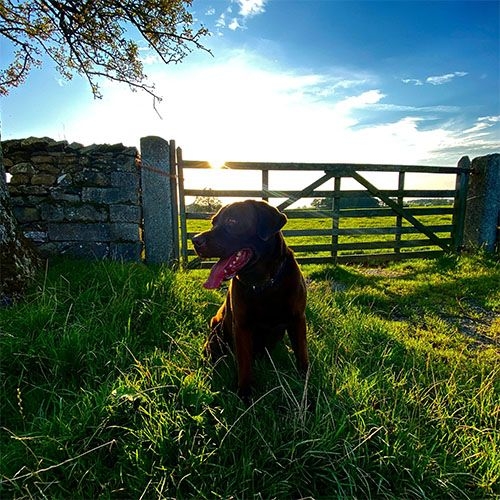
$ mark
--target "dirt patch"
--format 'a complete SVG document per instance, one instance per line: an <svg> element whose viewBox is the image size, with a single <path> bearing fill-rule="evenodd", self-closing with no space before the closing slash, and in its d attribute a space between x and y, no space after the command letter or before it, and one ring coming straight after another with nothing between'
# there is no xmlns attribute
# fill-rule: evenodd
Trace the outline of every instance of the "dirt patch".
<svg viewBox="0 0 500 500"><path fill-rule="evenodd" d="M500 347L500 314L493 312L495 311L488 310L477 304L472 300L466 299L461 302L462 315L446 318L446 320L455 325L460 333L474 340L470 348L482 347L486 345Z"/></svg>
<svg viewBox="0 0 500 500"><path fill-rule="evenodd" d="M388 278L397 278L402 277L408 274L408 272L400 271L391 269L383 268L363 268L361 271L363 275L368 276L372 276Z"/></svg>

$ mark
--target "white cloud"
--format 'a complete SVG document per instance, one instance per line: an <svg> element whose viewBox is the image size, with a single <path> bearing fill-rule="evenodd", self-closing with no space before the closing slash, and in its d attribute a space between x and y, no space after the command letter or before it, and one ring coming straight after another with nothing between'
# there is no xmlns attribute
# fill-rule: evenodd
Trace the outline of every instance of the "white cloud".
<svg viewBox="0 0 500 500"><path fill-rule="evenodd" d="M223 34L222 29L227 28L233 31L240 29L246 29L246 23L248 19L257 15L265 12L265 5L268 0L230 0L237 5L238 9L237 15L233 15L233 9L231 3L219 17L215 24L219 35ZM232 21L227 21L229 17Z"/></svg>
<svg viewBox="0 0 500 500"><path fill-rule="evenodd" d="M159 55L150 51L150 52L140 56L140 61L141 61L143 65L151 65L159 63L161 63L161 59Z"/></svg>
<svg viewBox="0 0 500 500"><path fill-rule="evenodd" d="M479 116L478 121L483 122L492 123L490 124L499 123L500 121L500 115L496 115L498 116L492 116L480 117Z"/></svg>
<svg viewBox="0 0 500 500"><path fill-rule="evenodd" d="M225 13L222 13L219 17L216 22L216 27L220 28L224 28L226 26Z"/></svg>
<svg viewBox="0 0 500 500"><path fill-rule="evenodd" d="M411 84L417 86L421 86L425 83L432 85L440 85L445 84L450 82L454 79L458 77L463 77L469 74L467 72L459 71L455 72L436 76L429 76L424 80L413 78L407 78L400 80L406 84Z"/></svg>
<svg viewBox="0 0 500 500"><path fill-rule="evenodd" d="M236 0L240 7L239 14L244 17L253 16L265 12L265 7L266 0Z"/></svg>
<svg viewBox="0 0 500 500"><path fill-rule="evenodd" d="M422 86L423 84L423 82L421 80L417 79L403 79L402 82L406 84L412 84L418 86Z"/></svg>
<svg viewBox="0 0 500 500"><path fill-rule="evenodd" d="M239 28L243 28L242 24L241 26L237 18L233 18L231 22L229 23L227 27L231 30L234 31Z"/></svg>
<svg viewBox="0 0 500 500"><path fill-rule="evenodd" d="M336 106L337 109L345 112L349 112L353 110L368 107L373 104L377 103L386 96L379 90L368 90L358 95L354 95L344 99L339 102Z"/></svg>
<svg viewBox="0 0 500 500"><path fill-rule="evenodd" d="M457 71L453 73L450 73L438 76L430 76L426 78L426 83L428 83L434 85L441 85L447 83L448 83L457 77L463 77L467 75L469 73L460 71Z"/></svg>
<svg viewBox="0 0 500 500"><path fill-rule="evenodd" d="M484 117L479 117L474 125L471 127L462 131L462 134L466 135L485 136L485 131L489 129L496 124L500 122L500 116L488 116Z"/></svg>

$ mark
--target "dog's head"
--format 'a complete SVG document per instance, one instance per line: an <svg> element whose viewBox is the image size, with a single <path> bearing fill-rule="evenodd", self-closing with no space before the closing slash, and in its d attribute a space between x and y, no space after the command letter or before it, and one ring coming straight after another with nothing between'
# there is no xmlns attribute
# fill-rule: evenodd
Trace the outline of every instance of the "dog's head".
<svg viewBox="0 0 500 500"><path fill-rule="evenodd" d="M247 201L233 203L224 207L212 218L212 229L197 235L192 238L195 250L200 257L205 258L216 257L220 259L212 268L208 279L204 286L208 288L218 288L223 281L233 278L240 271L247 266L259 260L272 237L278 233L287 221L286 216L264 201L245 200Z"/></svg>

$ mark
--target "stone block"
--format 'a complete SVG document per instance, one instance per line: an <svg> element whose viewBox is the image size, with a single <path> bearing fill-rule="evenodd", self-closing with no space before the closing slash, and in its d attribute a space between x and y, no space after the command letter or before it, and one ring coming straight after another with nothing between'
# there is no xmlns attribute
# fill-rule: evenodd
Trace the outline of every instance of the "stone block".
<svg viewBox="0 0 500 500"><path fill-rule="evenodd" d="M40 202L48 192L48 187L40 186L34 186L22 184L15 186L9 183L9 193L13 196L19 196L27 197L28 201L31 198L37 198ZM30 201L29 204L35 204Z"/></svg>
<svg viewBox="0 0 500 500"><path fill-rule="evenodd" d="M47 242L47 232L45 231L27 231L23 233L25 237L30 240L36 244L40 244L46 242Z"/></svg>
<svg viewBox="0 0 500 500"><path fill-rule="evenodd" d="M79 159L79 161L78 162L81 167L86 167L90 165L91 163L91 162L90 158L86 155L82 155Z"/></svg>
<svg viewBox="0 0 500 500"><path fill-rule="evenodd" d="M63 140L59 141L54 141L48 144L47 150L51 151L56 151L60 152L65 151L68 146L68 142L66 140Z"/></svg>
<svg viewBox="0 0 500 500"><path fill-rule="evenodd" d="M79 160L78 156L75 154L63 154L65 155L59 155L57 163L61 166L67 166L71 164L78 164L78 160Z"/></svg>
<svg viewBox="0 0 500 500"><path fill-rule="evenodd" d="M92 203L109 205L113 204L134 203L138 203L139 198L137 190L130 188L122 188L110 187L112 188L84 187L82 190L82 201Z"/></svg>
<svg viewBox="0 0 500 500"><path fill-rule="evenodd" d="M44 204L41 209L41 216L43 220L50 222L62 222L65 216L63 207L54 205Z"/></svg>
<svg viewBox="0 0 500 500"><path fill-rule="evenodd" d="M32 151L30 152L39 151L45 151L50 143L54 143L54 140L47 137L40 138L34 137L30 137L25 139L20 140L20 147L25 151Z"/></svg>
<svg viewBox="0 0 500 500"><path fill-rule="evenodd" d="M109 254L109 244L102 242L79 242L77 243L58 243L56 249L57 255L65 255L80 259L93 260L106 258Z"/></svg>
<svg viewBox="0 0 500 500"><path fill-rule="evenodd" d="M110 222L131 222L139 224L141 221L141 210L139 206L135 205L112 205L109 207L110 211Z"/></svg>
<svg viewBox="0 0 500 500"><path fill-rule="evenodd" d="M32 176L31 180L31 184L33 185L37 185L50 186L55 184L56 180L57 179L55 175L44 173L37 173Z"/></svg>
<svg viewBox="0 0 500 500"><path fill-rule="evenodd" d="M116 166L117 170L121 171L130 172L135 172L138 170L136 161L138 154L137 150L134 148L129 148L125 153L126 154L122 154L117 157L117 162Z"/></svg>
<svg viewBox="0 0 500 500"><path fill-rule="evenodd" d="M36 164L52 164L52 166L55 162L55 157L51 155L34 155L31 157L31 161Z"/></svg>
<svg viewBox="0 0 500 500"><path fill-rule="evenodd" d="M33 205L37 205L35 204L27 203L27 201L24 197L20 196L16 196L16 194L17 188L13 187L9 190L11 205L12 206L20 206Z"/></svg>
<svg viewBox="0 0 500 500"><path fill-rule="evenodd" d="M25 187L25 194L26 194L30 197L39 197L44 196L48 194L50 188L49 186L39 185L29 185Z"/></svg>
<svg viewBox="0 0 500 500"><path fill-rule="evenodd" d="M12 166L9 173L12 175L20 174L24 174L33 175L35 172L34 166L31 163L27 162L21 162L23 163L18 163Z"/></svg>
<svg viewBox="0 0 500 500"><path fill-rule="evenodd" d="M93 144L92 145L86 146L82 148L81 147L80 153L83 155L88 155L98 151L99 149L99 145Z"/></svg>
<svg viewBox="0 0 500 500"><path fill-rule="evenodd" d="M112 183L110 177L104 173L99 171L85 170L84 171L76 172L73 177L76 185L88 187L106 187L111 186Z"/></svg>
<svg viewBox="0 0 500 500"><path fill-rule="evenodd" d="M13 174L10 180L10 184L15 186L28 184L30 180L30 176L25 174Z"/></svg>
<svg viewBox="0 0 500 500"><path fill-rule="evenodd" d="M139 225L130 223L115 223L110 225L110 241L139 241Z"/></svg>
<svg viewBox="0 0 500 500"><path fill-rule="evenodd" d="M43 173L51 174L55 175L59 174L60 170L60 169L52 164L44 163L37 165L38 172Z"/></svg>
<svg viewBox="0 0 500 500"><path fill-rule="evenodd" d="M82 201L81 196L77 193L69 192L64 189L55 188L51 190L51 196L54 201L72 203L78 203Z"/></svg>
<svg viewBox="0 0 500 500"><path fill-rule="evenodd" d="M83 205L79 206L68 206L64 208L64 216L65 220L73 222L106 222L108 218L108 211L104 208L98 208L92 205Z"/></svg>
<svg viewBox="0 0 500 500"><path fill-rule="evenodd" d="M106 223L49 223L48 225L49 239L53 241L79 241L94 242L98 241L103 242L108 242L111 240L110 235L110 225Z"/></svg>
<svg viewBox="0 0 500 500"><path fill-rule="evenodd" d="M40 213L38 209L34 207L18 206L13 207L13 212L16 219L19 223L24 223L38 221L40 218Z"/></svg>
<svg viewBox="0 0 500 500"><path fill-rule="evenodd" d="M110 250L109 255L113 260L136 261L141 261L142 246L141 242L129 243L125 243L110 243Z"/></svg>
<svg viewBox="0 0 500 500"><path fill-rule="evenodd" d="M139 180L139 173L135 174L134 173L115 171L117 172L111 172L110 176L111 178L111 182L113 187L121 188L125 188L138 190L140 185Z"/></svg>
<svg viewBox="0 0 500 500"><path fill-rule="evenodd" d="M73 180L72 176L68 173L64 173L57 178L57 185L62 186L60 187L65 187L73 185Z"/></svg>
<svg viewBox="0 0 500 500"><path fill-rule="evenodd" d="M59 246L60 244L48 241L37 245L37 250L41 257L46 258L48 258L52 256L58 256L59 254Z"/></svg>

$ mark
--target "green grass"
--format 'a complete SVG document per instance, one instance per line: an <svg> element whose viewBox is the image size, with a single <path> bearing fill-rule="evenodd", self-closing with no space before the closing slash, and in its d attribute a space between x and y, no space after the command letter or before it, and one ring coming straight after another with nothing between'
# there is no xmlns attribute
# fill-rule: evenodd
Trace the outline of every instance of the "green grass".
<svg viewBox="0 0 500 500"><path fill-rule="evenodd" d="M177 272L135 264L93 263L65 260L55 262L40 274L25 302L0 311L1 385L0 402L1 498L314 498L469 498L474 499L495 498L500 492L499 381L500 305L498 264L484 256L405 262L383 268L309 266L304 269L309 286L308 317L311 375L305 382L298 376L288 345L279 347L271 358L257 361L254 405L246 409L235 394L234 363L230 358L213 368L200 356L209 318L221 301L224 293L204 290L201 285L206 271Z"/></svg>

